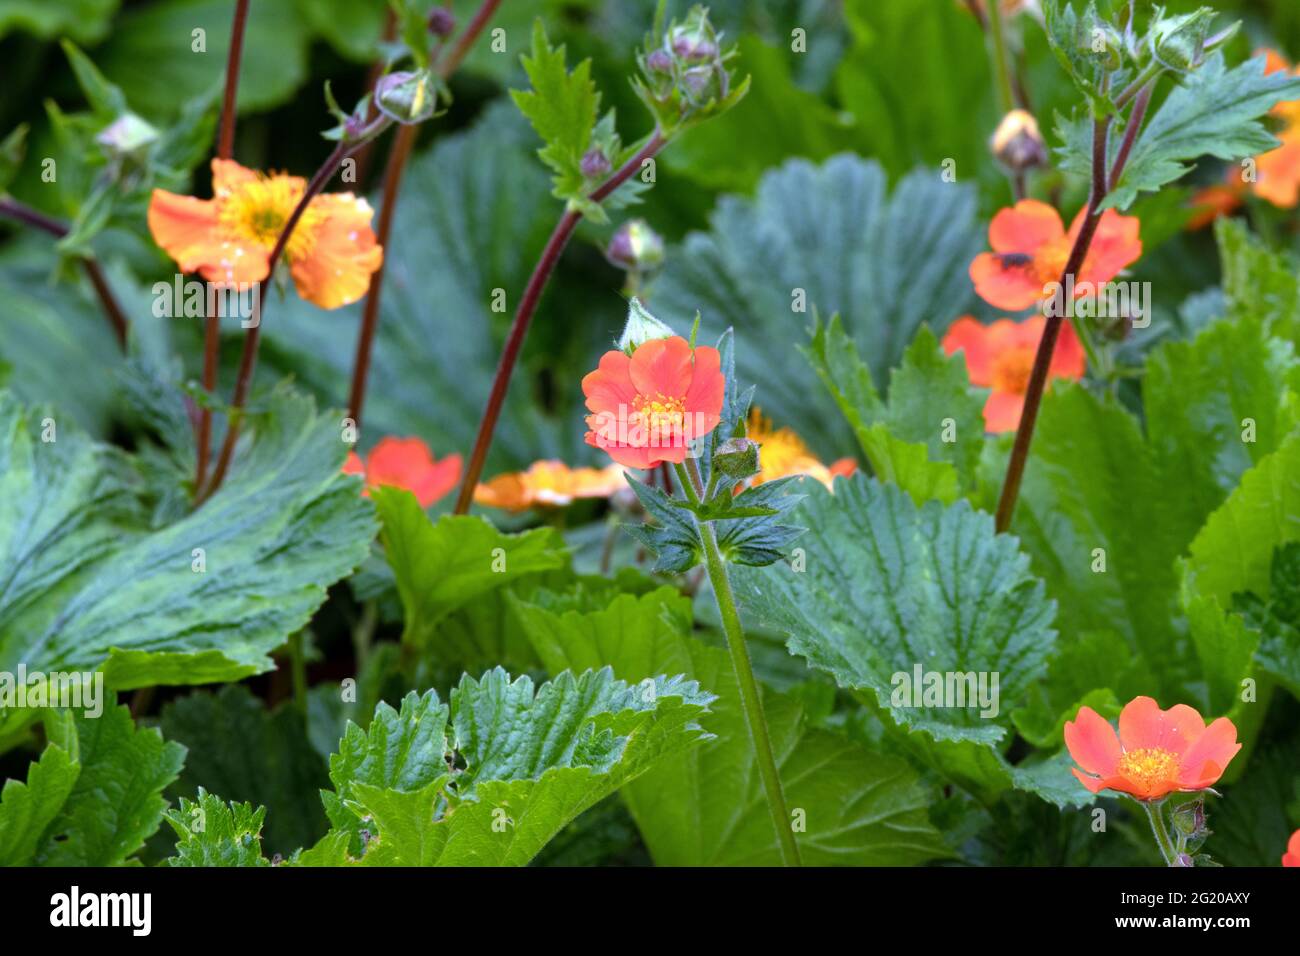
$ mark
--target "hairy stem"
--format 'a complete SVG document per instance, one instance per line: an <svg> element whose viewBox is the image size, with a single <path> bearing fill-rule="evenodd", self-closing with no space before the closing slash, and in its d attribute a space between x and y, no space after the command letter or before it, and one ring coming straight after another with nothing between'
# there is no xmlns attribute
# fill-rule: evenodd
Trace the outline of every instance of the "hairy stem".
<svg viewBox="0 0 1300 956"><path fill-rule="evenodd" d="M128 325L125 315L111 290L97 260L89 256L82 256L81 262L104 312L120 345L125 348L127 339ZM0 215L40 230L58 239L65 237L69 230L66 225L11 197L0 195Z"/></svg>
<svg viewBox="0 0 1300 956"><path fill-rule="evenodd" d="M456 514L467 513L484 466L514 366L543 291L564 249L581 219L581 213L567 209L552 232L528 281L508 334L480 423L472 453L455 509ZM593 201L601 202L632 176L645 160L655 155L667 142L657 128L644 146L590 195Z"/></svg>
<svg viewBox="0 0 1300 956"><path fill-rule="evenodd" d="M217 157L224 160L232 159L236 117L236 106L238 83L249 0L237 0L227 63L221 120L217 149ZM210 311L205 318L202 387L210 396L215 390L218 366L220 322L214 311ZM208 403L200 407L196 442L197 450L194 486L196 496L201 490L206 477L210 450L212 411Z"/></svg>
<svg viewBox="0 0 1300 956"><path fill-rule="evenodd" d="M1163 801L1140 801L1147 815L1155 840L1166 865L1172 867L1176 865L1178 857L1178 852L1170 836L1163 817Z"/></svg>
<svg viewBox="0 0 1300 956"><path fill-rule="evenodd" d="M367 385L374 338L378 323L382 286L387 260L386 254L378 269L371 276L358 337L348 401L349 415L359 432ZM387 250L397 198L405 168L416 137L415 126L404 125L397 131L388 160L384 177L383 195L377 226L377 243ZM445 57L439 58L435 68L445 80L456 70L499 6L502 0L485 0Z"/></svg>
<svg viewBox="0 0 1300 956"><path fill-rule="evenodd" d="M801 861L774 756L758 684L755 678L726 564L719 550L713 524L697 520L707 572L719 611L733 667L738 683L747 725L784 864L788 866L801 866ZM704 489L694 459L688 459L689 466L675 466L682 484L691 500L697 502Z"/></svg>

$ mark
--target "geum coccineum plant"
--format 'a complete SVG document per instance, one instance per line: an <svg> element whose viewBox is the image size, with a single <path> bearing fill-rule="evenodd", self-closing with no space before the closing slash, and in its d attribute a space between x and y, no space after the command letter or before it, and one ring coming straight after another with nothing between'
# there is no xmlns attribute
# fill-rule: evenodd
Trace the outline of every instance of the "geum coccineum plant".
<svg viewBox="0 0 1300 956"><path fill-rule="evenodd" d="M681 573L703 563L718 607L765 794L785 866L799 865L800 855L772 748L770 735L727 568L730 563L761 567L778 562L801 530L780 520L801 498L789 492L794 476L741 488L761 473L759 444L745 436L753 388L742 391L736 381L733 334L728 330L715 349L682 337L652 315L634 297L618 349L606 352L582 384L588 410L586 442L607 452L619 465L644 470L668 463L676 471L678 492L670 493L627 476L652 522L627 529L655 554L657 571Z"/></svg>

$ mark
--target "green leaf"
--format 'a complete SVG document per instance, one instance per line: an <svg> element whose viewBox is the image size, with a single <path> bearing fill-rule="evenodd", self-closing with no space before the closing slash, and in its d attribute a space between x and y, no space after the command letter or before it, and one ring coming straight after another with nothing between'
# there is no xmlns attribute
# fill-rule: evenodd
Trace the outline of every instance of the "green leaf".
<svg viewBox="0 0 1300 956"><path fill-rule="evenodd" d="M1228 316L1234 318L1252 317L1262 321L1268 333L1284 338L1300 349L1300 276L1295 261L1284 251L1272 249L1251 233L1241 221L1223 216L1214 224L1223 275L1222 285Z"/></svg>
<svg viewBox="0 0 1300 956"><path fill-rule="evenodd" d="M669 759L621 790L657 866L779 865L781 859L739 699L739 690L727 652L691 638L691 603L674 589L664 588L643 596L621 595L599 610L558 612L564 601L547 595L541 604L513 602L521 623L550 672L612 666L616 674L634 683L659 672L679 672L716 688L719 696L705 722L718 740ZM802 812L807 830L798 834L801 856L806 865L905 865L948 855L926 814L927 792L903 760L871 752L835 733L815 728L797 699L764 689L764 708L788 805Z"/></svg>
<svg viewBox="0 0 1300 956"><path fill-rule="evenodd" d="M962 359L945 357L929 329L924 327L891 378L889 404L882 403L869 371L835 315L824 329L815 322L810 345L803 351L854 431L874 475L905 490L920 504L932 498L951 504L959 495L958 465L968 486L974 486L976 468L984 443L982 396L969 385ZM942 440L949 432L955 441Z"/></svg>
<svg viewBox="0 0 1300 956"><path fill-rule="evenodd" d="M382 488L372 492L383 526L381 539L395 575L405 617L404 640L424 645L432 637L439 622L457 609L521 577L568 566L561 537L551 529L541 528L514 535L500 533L485 519L469 516L445 516L432 523L411 493L400 489Z"/></svg>
<svg viewBox="0 0 1300 956"><path fill-rule="evenodd" d="M180 799L178 809L167 812L166 819L178 837L175 855L166 861L166 865L190 867L253 867L271 865L262 852L260 834L266 814L265 808L254 809L250 804L227 802L199 787L196 800Z"/></svg>
<svg viewBox="0 0 1300 956"><path fill-rule="evenodd" d="M319 839L329 826L318 799L319 789L328 783L326 762L309 744L302 714L288 703L270 711L243 685L230 685L217 694L193 693L168 704L162 711L160 725L166 739L184 744L190 752L181 776L169 790L169 795L193 794L199 788L228 795L229 799L270 809L264 838L267 851L288 854Z"/></svg>
<svg viewBox="0 0 1300 956"><path fill-rule="evenodd" d="M973 302L967 267L984 242L975 219L975 195L971 184L945 183L931 170L920 170L903 178L889 197L882 167L854 156L838 155L817 166L797 159L765 174L753 199L724 196L710 218L710 232L693 234L669 251L664 273L656 283L654 304L661 315L702 313L702 335L716 334L728 326L746 330L746 346L737 362L741 380L763 383L763 410L779 424L792 426L824 460L836 458L852 439L848 429L834 413L834 402L818 388L815 370L789 361L790 347L806 335L808 313L840 314L845 329L879 382L896 365L922 323L940 333Z"/></svg>
<svg viewBox="0 0 1300 956"><path fill-rule="evenodd" d="M80 44L91 44L100 40L108 33L112 19L120 4L120 0L1 0L0 5L0 39L14 31L23 31L45 40L65 36Z"/></svg>
<svg viewBox="0 0 1300 956"><path fill-rule="evenodd" d="M1214 53L1171 92L1139 136L1117 185L1112 188L1104 205L1122 210L1129 206L1140 192L1153 192L1188 173L1195 159L1206 154L1231 162L1276 148L1278 141L1260 121L1277 102L1300 98L1300 79L1283 71L1265 75L1265 56L1258 56L1229 70L1221 53Z"/></svg>
<svg viewBox="0 0 1300 956"><path fill-rule="evenodd" d="M0 194L6 192L15 178L26 152L26 139L29 128L28 124L22 123L17 126L0 141Z"/></svg>
<svg viewBox="0 0 1300 956"><path fill-rule="evenodd" d="M795 514L810 529L802 545L806 552L803 571L780 565L762 572L736 573L744 613L787 636L789 649L894 719L896 725L926 734L964 764L973 759L992 765L1000 760L995 750L983 758L964 745L985 749L1007 739L1010 711L1023 703L1031 685L1044 675L1055 641L1052 620L1055 608L1012 537L994 535L992 518L961 502L948 508L935 501L919 508L899 489L857 476L837 484L835 494L814 491ZM953 691L936 705L921 695L935 678ZM984 687L985 702L978 701L977 685ZM977 683L962 682L958 675L970 675Z"/></svg>
<svg viewBox="0 0 1300 956"><path fill-rule="evenodd" d="M1300 699L1300 542L1294 541L1276 549L1273 554L1270 576L1271 587L1267 600L1252 592L1235 594L1233 602L1234 610L1243 615L1249 626L1261 633L1255 657L1262 669L1284 683Z"/></svg>
<svg viewBox="0 0 1300 956"><path fill-rule="evenodd" d="M272 668L269 652L306 624L325 598L325 588L354 569L364 559L375 530L372 507L359 496L357 480L340 474L345 449L334 416L317 414L310 400L282 387L269 396L273 412L253 417L224 485L201 509L166 527L148 531L134 519L123 457L59 422L56 441L41 442L41 413L25 414L8 396L0 396L0 436L4 466L0 471L0 565L9 584L0 596L0 669L42 671L105 669L108 685L119 688L232 680Z"/></svg>
<svg viewBox="0 0 1300 956"><path fill-rule="evenodd" d="M109 701L101 713L62 711L46 719L47 747L40 760L30 767L26 785L10 780L0 797L0 865L119 866L135 854L160 825L166 804L161 792L177 777L186 751L178 743L165 742L157 729L136 729L128 709Z"/></svg>
<svg viewBox="0 0 1300 956"><path fill-rule="evenodd" d="M553 171L554 195L564 201L585 197L587 183L579 166L590 143L599 108L600 95L591 79L591 60L583 60L571 72L566 69L565 46L552 47L540 18L535 21L532 36L532 55L521 58L532 87L529 91L512 90L511 95L517 107L528 119L545 144L538 152L538 157Z"/></svg>
<svg viewBox="0 0 1300 956"><path fill-rule="evenodd" d="M699 564L703 558L702 543L698 526L689 511L680 507L663 491L629 476L626 479L640 501L648 517L654 521L641 524L624 523L624 529L658 557L652 569L656 572L682 573Z"/></svg>
<svg viewBox="0 0 1300 956"><path fill-rule="evenodd" d="M710 738L696 723L713 699L693 682L661 677L633 686L616 680L608 669L573 676L567 672L536 688L527 676L513 680L499 668L475 680L466 675L452 693L450 709L440 704L434 691L406 698L401 714L376 714L384 723L376 739L350 727L339 762L330 769L349 812L379 831L367 845L362 862L368 865L523 865L579 814L662 759Z"/></svg>

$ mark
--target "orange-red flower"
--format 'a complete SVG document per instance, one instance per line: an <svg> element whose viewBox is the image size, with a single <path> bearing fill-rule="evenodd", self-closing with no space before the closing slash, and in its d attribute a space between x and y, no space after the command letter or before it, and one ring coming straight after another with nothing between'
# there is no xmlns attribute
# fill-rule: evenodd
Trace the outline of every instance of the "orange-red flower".
<svg viewBox="0 0 1300 956"><path fill-rule="evenodd" d="M602 469L590 468L571 468L557 459L534 462L525 472L504 474L478 485L473 499L480 504L516 511L521 511L536 506L565 507L578 498L607 498L627 486L623 466L614 464Z"/></svg>
<svg viewBox="0 0 1300 956"><path fill-rule="evenodd" d="M963 350L971 384L992 389L983 410L988 432L997 433L1015 430L1019 424L1031 371L1047 319L1038 314L1018 323L1004 318L986 326L969 316L963 316L953 323L943 338L942 347L948 355ZM1086 356L1071 324L1067 321L1062 324L1049 369L1049 378L1081 379L1086 369Z"/></svg>
<svg viewBox="0 0 1300 956"><path fill-rule="evenodd" d="M847 477L856 470L856 462L851 458L841 458L828 467L815 457L800 436L789 427L773 428L770 419L765 418L756 406L751 412L747 425L747 437L760 445L759 463L762 470L751 480L754 486L784 477L800 475L811 477L833 491L833 478L837 476Z"/></svg>
<svg viewBox="0 0 1300 956"><path fill-rule="evenodd" d="M719 424L725 384L717 349L705 346L694 348L680 336L647 340L629 355L621 351L609 351L601 357L598 368L583 378L582 386L588 408L586 442L608 452L615 462L626 467L644 469L666 462L681 464L686 456L688 443L711 432Z"/></svg>
<svg viewBox="0 0 1300 956"><path fill-rule="evenodd" d="M1085 210L1080 210L1067 234L1057 210L1041 201L1026 199L997 212L990 224L989 237L993 251L979 254L970 264L969 273L979 297L997 308L1020 312L1046 298L1046 287L1061 280L1071 249L1084 221ZM1107 210L1103 214L1082 266L1075 278L1077 296L1087 293L1086 282L1095 285L1108 282L1141 256L1138 218Z"/></svg>
<svg viewBox="0 0 1300 956"><path fill-rule="evenodd" d="M1300 868L1300 829L1292 834L1288 843L1287 852L1282 855L1282 867L1296 867Z"/></svg>
<svg viewBox="0 0 1300 956"><path fill-rule="evenodd" d="M1241 206L1243 191L1239 176L1234 169L1230 169L1230 181L1220 184L1211 185L1199 191L1192 197L1191 204L1193 213L1186 223L1185 228L1194 231L1205 227L1221 216L1229 215Z"/></svg>
<svg viewBox="0 0 1300 956"><path fill-rule="evenodd" d="M462 461L460 454L452 454L439 461L435 460L428 446L418 438L385 437L376 444L365 462L354 452L350 452L343 466L344 473L363 475L367 490L362 491L368 496L368 489L381 486L390 486L406 489L414 494L422 507L427 508L454 488L460 480Z"/></svg>
<svg viewBox="0 0 1300 956"><path fill-rule="evenodd" d="M1090 707L1082 706L1075 720L1065 723L1064 736L1069 753L1082 770L1071 768L1074 774L1093 794L1107 789L1132 795L1141 800L1156 800L1176 791L1195 791L1213 786L1242 746L1236 741L1236 726L1228 718L1218 718L1208 726L1195 708L1180 704L1163 711L1152 697L1136 697L1123 708L1119 718L1119 732Z"/></svg>
<svg viewBox="0 0 1300 956"><path fill-rule="evenodd" d="M214 198L207 201L155 188L150 201L147 220L154 239L185 272L197 272L212 283L241 287L263 280L268 274L270 252L307 186L303 178L286 175L267 175L245 168L230 160L212 159ZM332 309L358 301L367 291L371 274L381 265L383 253L370 226L373 211L366 200L349 193L318 195L308 203L282 254L301 297L323 308Z"/></svg>

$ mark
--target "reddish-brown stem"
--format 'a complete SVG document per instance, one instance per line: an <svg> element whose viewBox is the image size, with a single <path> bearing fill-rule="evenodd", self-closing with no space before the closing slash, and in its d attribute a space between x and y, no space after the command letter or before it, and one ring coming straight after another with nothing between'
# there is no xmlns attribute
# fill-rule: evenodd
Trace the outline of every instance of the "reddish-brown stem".
<svg viewBox="0 0 1300 956"><path fill-rule="evenodd" d="M1018 426L997 509L995 527L998 532L1006 532L1010 526L1053 354L1063 320L1062 310L1047 316L1042 336L1039 343L1027 388L1024 409ZM1085 219L1071 251L1060 280L1061 287L1066 287L1082 266L1100 220L1099 208L1108 191L1106 168L1109 118L1097 118L1093 124L1092 184Z"/></svg>
<svg viewBox="0 0 1300 956"><path fill-rule="evenodd" d="M387 256L371 276L355 353L348 405L349 416L359 430L363 410L374 338L377 327ZM395 136L385 171L382 201L377 226L377 240L380 246L387 249L396 202L405 168L416 137L415 126L403 126ZM499 6L500 0L485 0L446 56L437 62L437 71L445 80L454 73Z"/></svg>
<svg viewBox="0 0 1300 956"><path fill-rule="evenodd" d="M125 348L127 340L128 324L125 315L113 294L98 262L93 257L86 256L80 258L85 272L120 345ZM11 197L0 197L0 215L40 230L58 239L65 237L69 230L66 225Z"/></svg>
<svg viewBox="0 0 1300 956"><path fill-rule="evenodd" d="M217 157L226 161L232 157L236 120L238 83L249 0L237 0L232 27L230 46L227 62L221 119L217 148ZM212 311L205 317L202 387L209 396L215 391L218 365L220 324L219 317ZM206 476L210 451L212 412L210 405L205 402L199 410L196 442L197 450L194 486L196 495L202 489Z"/></svg>
<svg viewBox="0 0 1300 956"><path fill-rule="evenodd" d="M276 267L294 229L311 200L321 192L347 157L361 145L341 142L312 177L268 256L267 276L259 284L247 333L245 337L225 434L215 470L207 487L199 492L198 504L207 499L223 482L232 457L240 426L240 415L246 402L252 379L259 344L263 302Z"/></svg>
<svg viewBox="0 0 1300 956"><path fill-rule="evenodd" d="M1154 81L1150 81L1138 93L1118 151L1110 172L1108 182L1108 190L1115 189L1135 142L1146 113L1154 88Z"/></svg>
<svg viewBox="0 0 1300 956"><path fill-rule="evenodd" d="M564 249L581 218L581 213L567 209L556 225L526 286L513 320L493 381L455 509L456 514L466 514L483 469L513 369L542 293ZM607 180L591 194L592 201L601 202L639 170L644 161L655 155L666 142L657 128L644 146Z"/></svg>
<svg viewBox="0 0 1300 956"><path fill-rule="evenodd" d="M348 403L348 415L359 429L367 384L372 346L377 325L385 263L381 262L380 267L371 275L357 344ZM376 231L378 245L387 250L395 204L408 157L415 139L416 127L404 124L394 136L384 178L384 191Z"/></svg>
<svg viewBox="0 0 1300 956"><path fill-rule="evenodd" d="M375 143L371 140L355 155L357 184L366 184ZM395 10L390 6L388 10L382 35L382 42L386 44L392 42L396 36L397 18ZM365 89L372 90L385 71L386 61L382 56L372 63L367 79ZM377 108L372 98L367 111L367 121L373 120L377 115Z"/></svg>

